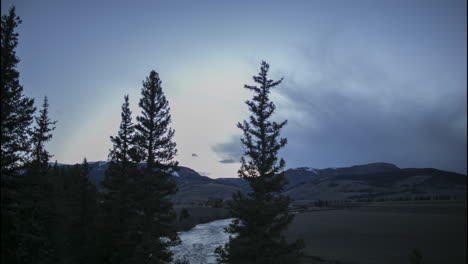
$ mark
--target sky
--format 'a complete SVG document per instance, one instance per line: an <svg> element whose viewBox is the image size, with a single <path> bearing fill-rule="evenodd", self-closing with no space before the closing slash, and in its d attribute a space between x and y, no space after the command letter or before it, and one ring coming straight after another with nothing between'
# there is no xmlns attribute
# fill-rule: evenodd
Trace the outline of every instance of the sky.
<svg viewBox="0 0 468 264"><path fill-rule="evenodd" d="M244 101L253 96L243 84L253 84L252 76L258 74L262 59L270 64L269 78L285 80L270 94L277 107L274 119L280 121L287 119L288 123L281 133L289 142L280 152L289 168L306 166L316 168L339 167L376 162L389 162L401 167L432 167L467 174L467 17L465 0L355 1L336 0L292 1L118 1L2 0L2 15L14 4L23 22L18 28L19 38L18 48L20 79L26 95L35 98L39 107L44 96L49 98L51 117L58 121L53 139L47 146L54 159L62 163L79 163L85 156L89 161L106 160L111 145L109 137L117 133L120 121L120 109L125 94L129 94L134 119L139 114L138 103L143 81L153 69L159 73L165 95L169 101L180 165L189 167L208 177L236 177L242 150L237 122L247 119L249 114Z"/></svg>

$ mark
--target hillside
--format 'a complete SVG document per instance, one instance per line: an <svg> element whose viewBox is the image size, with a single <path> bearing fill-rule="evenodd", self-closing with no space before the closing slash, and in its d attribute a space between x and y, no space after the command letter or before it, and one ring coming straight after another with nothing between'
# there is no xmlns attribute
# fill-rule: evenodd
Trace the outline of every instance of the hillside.
<svg viewBox="0 0 468 264"><path fill-rule="evenodd" d="M466 197L467 189L467 179L466 175L430 168L417 169L413 168L401 169L390 163L372 163L371 164L359 165L348 167L319 169L304 167L285 170L285 176L288 181L284 193L296 200L315 200L319 199L326 200L354 199L366 197L380 198L391 197L409 197L429 195L445 195ZM238 178L224 178L214 179L202 176L194 170L180 165L180 170L173 174L173 179L179 187L178 193L171 198L176 202L181 203L195 202L214 198L229 199L234 192L241 191L245 192L249 190L248 182ZM90 180L100 189L100 182L103 178L108 162L98 161L100 162L90 162Z"/></svg>

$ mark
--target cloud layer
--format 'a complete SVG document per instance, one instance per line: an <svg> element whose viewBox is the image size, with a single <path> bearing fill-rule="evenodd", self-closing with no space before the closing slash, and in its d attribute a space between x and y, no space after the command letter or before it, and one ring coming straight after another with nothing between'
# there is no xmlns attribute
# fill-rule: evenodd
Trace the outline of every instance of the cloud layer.
<svg viewBox="0 0 468 264"><path fill-rule="evenodd" d="M389 56L385 53L392 51L387 47L373 53L372 48L362 49L357 44L348 46L345 54L338 44L342 40L347 40L347 36L338 36L325 42L308 48L297 47L288 53L296 60L297 67L283 67L279 65L271 65L272 74L285 77L282 85L271 95L278 108L276 118L280 120L288 119L288 123L283 132L289 143L281 153L288 163L288 167L305 166L323 167L334 166L344 166L381 161L394 163L401 167L433 167L466 173L467 144L466 75L460 74L465 67L461 58L461 69L446 68L428 65L422 70L414 67L423 63L423 60L409 60L401 54ZM239 136L233 136L229 141L211 147L222 159L222 163L237 161L242 154Z"/></svg>

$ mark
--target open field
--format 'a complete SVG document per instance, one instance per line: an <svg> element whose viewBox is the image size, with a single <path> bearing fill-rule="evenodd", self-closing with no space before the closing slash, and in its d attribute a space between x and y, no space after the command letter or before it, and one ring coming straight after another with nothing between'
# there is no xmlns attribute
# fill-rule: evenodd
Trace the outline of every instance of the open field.
<svg viewBox="0 0 468 264"><path fill-rule="evenodd" d="M438 202L425 201L427 202L404 202L370 203L348 208L310 211L297 214L286 235L288 239L303 238L306 244L305 254L328 260L336 260L340 263L358 263L365 264L376 263L381 264L400 263L410 263L408 256L413 248L418 248L422 254L425 264L438 263L466 263L467 231L467 210L466 201L456 202L452 201ZM311 263L320 263L309 258Z"/></svg>

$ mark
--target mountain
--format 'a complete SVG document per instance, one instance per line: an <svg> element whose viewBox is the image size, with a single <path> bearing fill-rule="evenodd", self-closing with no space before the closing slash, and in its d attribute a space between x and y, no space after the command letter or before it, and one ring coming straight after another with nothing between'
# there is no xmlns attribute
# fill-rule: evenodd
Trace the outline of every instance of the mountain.
<svg viewBox="0 0 468 264"><path fill-rule="evenodd" d="M170 198L176 203L195 203L205 201L212 198L219 198L224 200L231 198L232 193L243 190L236 186L232 186L225 184L219 182L206 176L202 176L192 169L183 166L179 166L179 171L173 174L173 179L178 186L178 192Z"/></svg>
<svg viewBox="0 0 468 264"><path fill-rule="evenodd" d="M425 196L445 195L466 197L467 187L467 179L466 175L430 168L417 169L413 168L405 169L401 169L389 166L376 166L371 163L368 168L363 165L337 169L332 171L325 169L318 172L318 176L286 190L284 193L297 200L308 200L325 199L329 200L354 199L367 197L380 198Z"/></svg>
<svg viewBox="0 0 468 264"><path fill-rule="evenodd" d="M178 171L173 173L173 179L179 187L188 185L201 184L205 184L214 183L214 180L208 177L204 176L202 176L194 170L187 167L180 166Z"/></svg>
<svg viewBox="0 0 468 264"><path fill-rule="evenodd" d="M215 179L215 181L221 184L233 186L238 187L244 190L249 190L250 188L249 183L246 181L242 179L238 178L217 178L219 179Z"/></svg>
<svg viewBox="0 0 468 264"><path fill-rule="evenodd" d="M172 174L172 179L177 184L179 191L170 198L175 202L180 203L195 203L207 200L213 198L229 199L234 192L243 191L242 188L221 183L215 180L205 176L202 176L194 170L187 167L179 166L179 170ZM103 190L99 183L104 179L105 172L110 162L102 161L98 161L96 162L89 162L90 169L89 174L90 181L97 186L98 190ZM67 166L66 164L61 166Z"/></svg>
<svg viewBox="0 0 468 264"><path fill-rule="evenodd" d="M179 166L179 171L173 173L173 179L179 187L181 186L197 184L203 184L212 183L215 181L207 176L202 176L192 169L185 167ZM88 162L90 170L89 171L89 178L91 182L97 186L98 190L102 190L100 182L104 179L105 173L110 163L106 161L96 161L94 162ZM72 166L74 165L62 164L58 164L58 166Z"/></svg>
<svg viewBox="0 0 468 264"><path fill-rule="evenodd" d="M324 199L328 200L353 199L368 197L381 198L426 196L447 195L453 196L466 197L467 189L467 176L452 172L429 168L418 169L414 168L402 169L393 164L387 163L369 163L371 164L357 165L349 167L319 169L306 167L294 168L286 170L284 174L288 182L285 188L284 193L296 200L311 200ZM248 185L246 181L238 178L223 178L215 180L220 183L239 187L246 191L248 190Z"/></svg>
<svg viewBox="0 0 468 264"><path fill-rule="evenodd" d="M315 169L317 168L302 167L289 169L284 172L285 177L288 183L284 189L287 190L295 188L308 182L321 180L342 175L364 175L374 173L393 172L401 170L397 166L387 163L370 163L372 164L361 165L357 165L350 167L335 168ZM242 179L236 178L220 178L215 180L221 183L240 187L244 189L248 188L248 183Z"/></svg>
<svg viewBox="0 0 468 264"><path fill-rule="evenodd" d="M466 198L467 188L467 179L466 175L430 168L418 169L414 168L402 169L392 164L386 163L373 163L348 167L318 169L306 167L294 168L285 171L285 178L289 181L283 192L296 200L312 200L323 199L330 200L353 199L368 197L381 198L430 195L455 195ZM179 191L170 198L176 203L195 203L213 198L230 199L233 193L238 191L245 192L250 191L247 181L237 178L222 178L214 179L201 175L194 170L187 167L180 166L179 171L174 173L172 178L178 186ZM104 177L109 162L99 161L97 162L89 162L90 168L89 178L100 189L100 182Z"/></svg>

